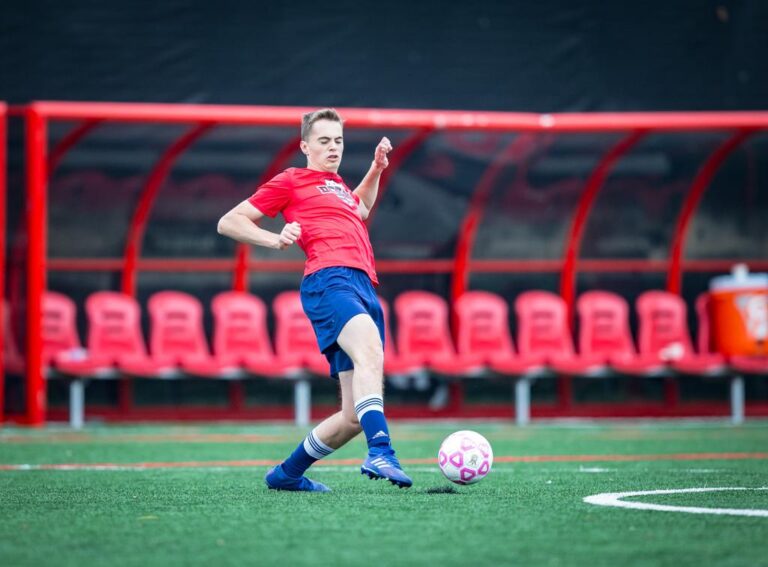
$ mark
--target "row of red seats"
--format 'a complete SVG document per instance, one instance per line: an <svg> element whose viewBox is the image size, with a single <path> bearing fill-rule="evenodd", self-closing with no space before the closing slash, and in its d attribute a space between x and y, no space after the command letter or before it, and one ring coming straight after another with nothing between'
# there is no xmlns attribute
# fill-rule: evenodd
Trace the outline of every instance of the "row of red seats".
<svg viewBox="0 0 768 567"><path fill-rule="evenodd" d="M447 322L448 312L444 301L433 293L409 292L398 297L395 303L397 315L399 357L417 356L433 370L446 374L465 374L473 369L488 368L502 375L527 376L545 373L579 376L602 376L610 373L640 376L659 376L674 372L691 375L712 376L739 373L768 374L768 359L752 357L726 357L709 351L708 295L702 295L697 304L700 327L699 353L694 351L687 323L687 307L682 297L663 291L648 291L639 296L636 305L639 322L637 349L634 344L630 329L628 303L620 296L606 291L592 291L582 294L576 302L579 319L578 353L575 348L568 321L566 304L558 295L542 291L529 291L518 296L514 304L518 331L515 349L508 326L508 305L502 297L488 292L472 291L459 298L454 306L457 324L455 353L450 342Z"/></svg>
<svg viewBox="0 0 768 567"><path fill-rule="evenodd" d="M245 293L227 292L216 295L211 304L214 317L213 354L209 350L203 327L203 309L199 300L192 295L174 291L159 292L150 297L147 305L150 318L149 350L147 350L141 329L139 303L133 298L119 292L95 292L87 298L85 306L88 322L87 350L82 349L76 330L76 309L71 299L59 293L47 292L43 301L43 363L61 374L83 377L104 377L120 372L131 376L170 378L185 375L218 378L237 378L244 372L268 377L288 376L306 370L319 374L328 374L328 364L318 350L311 327L302 310L297 292L285 292L277 297L273 305L277 319L276 350L273 350L267 328L267 309L261 298Z"/></svg>
<svg viewBox="0 0 768 567"><path fill-rule="evenodd" d="M700 327L700 352L695 353L687 323L686 304L678 296L657 290L643 293L636 302L639 324L637 349L631 337L627 301L615 294L598 290L582 294L576 304L579 317L578 353L574 347L563 299L549 292L528 291L514 300L518 331L516 349L509 331L507 302L498 295L479 291L467 292L454 304L457 324L455 344L449 330L449 309L444 299L429 292L413 291L400 294L394 303L397 326L397 346L388 336L385 351L385 374L401 374L421 368L449 376L474 376L489 370L506 376L531 376L547 373L594 377L612 373L646 376L677 373L709 376L730 373L768 373L768 361L740 356L729 359L706 351L707 320L704 299L699 302ZM294 376L303 372L327 376L328 364L318 350L312 328L302 309L297 291L282 292L272 303L276 324L273 350L267 328L267 309L262 299L247 293L225 292L214 297L211 306L214 318L212 354L208 347L202 323L203 307L193 295L165 290L149 298L150 338L148 352L140 327L140 307L134 298L115 292L96 292L85 301L88 324L87 350L82 349L76 330L76 307L70 298L56 292L46 292L43 305L44 363L62 374L81 377L100 377L121 373L143 377L173 377L186 374L205 377L234 378L247 374L274 377ZM388 318L388 305L382 300Z"/></svg>

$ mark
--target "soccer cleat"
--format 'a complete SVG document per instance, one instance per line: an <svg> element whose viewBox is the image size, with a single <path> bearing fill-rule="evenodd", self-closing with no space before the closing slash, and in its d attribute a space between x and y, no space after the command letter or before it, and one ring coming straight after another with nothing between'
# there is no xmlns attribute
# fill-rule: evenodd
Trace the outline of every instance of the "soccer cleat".
<svg viewBox="0 0 768 567"><path fill-rule="evenodd" d="M413 485L411 478L406 475L402 469L394 451L389 447L384 448L374 448L370 450L368 456L361 467L361 474L365 474L372 479L387 479L393 484L401 488L407 488Z"/></svg>
<svg viewBox="0 0 768 567"><path fill-rule="evenodd" d="M265 477L265 482L269 489L291 491L326 492L330 492L330 489L325 485L319 482L314 481L303 476L299 478L288 477L283 470L282 466L278 465L268 471Z"/></svg>

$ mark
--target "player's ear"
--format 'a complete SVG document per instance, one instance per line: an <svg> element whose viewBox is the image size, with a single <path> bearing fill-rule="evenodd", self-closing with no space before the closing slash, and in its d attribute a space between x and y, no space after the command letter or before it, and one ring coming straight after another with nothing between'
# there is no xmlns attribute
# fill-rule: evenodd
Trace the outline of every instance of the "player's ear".
<svg viewBox="0 0 768 567"><path fill-rule="evenodd" d="M306 141L302 140L301 140L300 144L300 148L303 154L308 155L308 145Z"/></svg>

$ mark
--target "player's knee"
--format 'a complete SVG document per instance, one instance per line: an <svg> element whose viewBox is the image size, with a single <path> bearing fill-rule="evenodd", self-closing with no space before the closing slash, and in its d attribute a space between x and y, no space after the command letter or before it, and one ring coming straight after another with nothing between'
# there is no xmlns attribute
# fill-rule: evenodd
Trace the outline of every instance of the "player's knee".
<svg viewBox="0 0 768 567"><path fill-rule="evenodd" d="M350 414L342 414L344 419L343 421L343 425L349 434L356 435L362 431L362 427L355 413L351 412Z"/></svg>

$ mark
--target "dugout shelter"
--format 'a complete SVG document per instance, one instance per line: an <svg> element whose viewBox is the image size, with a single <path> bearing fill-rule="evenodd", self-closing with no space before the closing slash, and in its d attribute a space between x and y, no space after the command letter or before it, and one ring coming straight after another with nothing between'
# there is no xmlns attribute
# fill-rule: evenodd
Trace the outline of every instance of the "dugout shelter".
<svg viewBox="0 0 768 567"><path fill-rule="evenodd" d="M615 291L632 301L643 291L660 288L684 297L695 325L693 303L713 275L725 273L738 261L754 271L768 271L768 159L768 112L678 112L566 114L338 108L345 121L345 154L341 172L350 187L365 174L377 139L387 134L395 146L368 224L382 282L379 293L390 302L404 290L426 289L453 303L469 289L490 290L511 301L526 290L541 289L556 293L565 301L570 325L575 326L575 302L582 292L595 289ZM35 102L17 107L0 106L0 217L4 229L0 255L4 344L0 383L8 372L18 378L23 421L37 426L46 420L46 373L43 358L41 303L45 290L63 292L81 306L89 295L100 290L122 291L145 305L150 294L169 289L190 292L207 305L216 293L228 290L250 291L270 302L279 292L298 288L304 260L296 247L285 253L249 249L217 236L214 226L220 215L286 166L304 166L298 147L300 116L311 108L286 107L62 102ZM571 382L564 378L556 386L560 409L571 407ZM87 333L80 306L80 335ZM6 146L12 151L6 167Z"/></svg>

